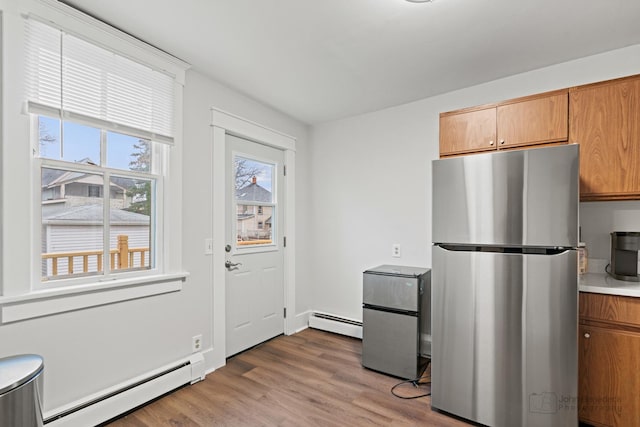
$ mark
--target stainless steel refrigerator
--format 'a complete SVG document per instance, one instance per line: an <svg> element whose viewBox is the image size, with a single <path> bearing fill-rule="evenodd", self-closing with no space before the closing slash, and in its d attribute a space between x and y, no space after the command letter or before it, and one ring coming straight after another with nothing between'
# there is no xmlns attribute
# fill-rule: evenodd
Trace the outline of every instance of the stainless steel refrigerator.
<svg viewBox="0 0 640 427"><path fill-rule="evenodd" d="M475 155L433 161L432 359L432 407L488 426L577 426L577 267L579 158L577 144L553 147Z"/></svg>

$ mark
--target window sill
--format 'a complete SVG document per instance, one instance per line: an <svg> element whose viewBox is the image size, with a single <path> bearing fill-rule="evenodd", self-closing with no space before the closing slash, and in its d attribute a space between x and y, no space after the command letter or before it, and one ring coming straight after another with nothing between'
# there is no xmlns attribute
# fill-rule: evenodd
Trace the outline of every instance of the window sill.
<svg viewBox="0 0 640 427"><path fill-rule="evenodd" d="M21 295L0 297L0 324L8 323L92 307L172 292L180 291L188 273L183 272L115 280L107 283L103 282L48 290L40 290Z"/></svg>

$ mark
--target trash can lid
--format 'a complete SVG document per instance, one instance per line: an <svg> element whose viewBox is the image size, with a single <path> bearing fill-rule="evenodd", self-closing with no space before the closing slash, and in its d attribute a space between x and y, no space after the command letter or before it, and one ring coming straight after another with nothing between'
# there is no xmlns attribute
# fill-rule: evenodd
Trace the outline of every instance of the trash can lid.
<svg viewBox="0 0 640 427"><path fill-rule="evenodd" d="M0 395L17 388L26 383L39 374L43 369L43 360L40 356L32 354L20 355L12 356L0 359Z"/></svg>

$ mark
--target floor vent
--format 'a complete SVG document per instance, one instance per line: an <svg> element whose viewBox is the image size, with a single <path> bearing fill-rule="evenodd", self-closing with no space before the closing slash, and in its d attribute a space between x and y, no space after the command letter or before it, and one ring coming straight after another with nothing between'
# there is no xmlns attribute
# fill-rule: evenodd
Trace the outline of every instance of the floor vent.
<svg viewBox="0 0 640 427"><path fill-rule="evenodd" d="M321 312L313 312L309 319L309 327L358 338L362 339L362 322L356 320Z"/></svg>

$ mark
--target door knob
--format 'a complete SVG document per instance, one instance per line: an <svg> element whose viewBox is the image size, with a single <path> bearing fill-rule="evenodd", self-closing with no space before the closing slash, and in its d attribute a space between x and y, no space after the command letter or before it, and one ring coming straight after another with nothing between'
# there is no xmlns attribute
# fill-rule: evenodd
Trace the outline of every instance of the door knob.
<svg viewBox="0 0 640 427"><path fill-rule="evenodd" d="M500 142L501 145L505 143L505 140L503 139L501 139Z"/></svg>
<svg viewBox="0 0 640 427"><path fill-rule="evenodd" d="M242 263L232 263L231 261L227 260L225 263L225 267L228 269L242 265Z"/></svg>

